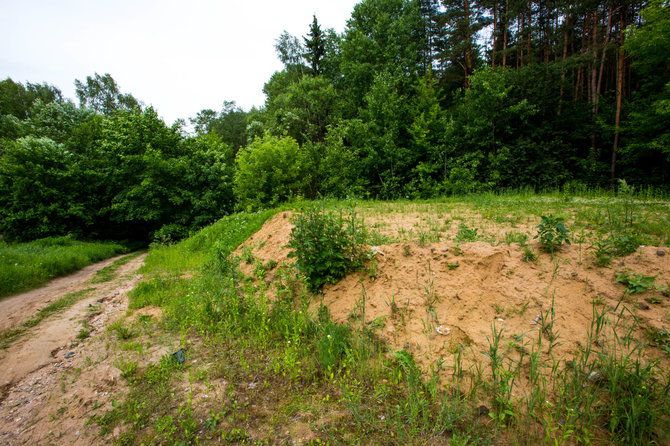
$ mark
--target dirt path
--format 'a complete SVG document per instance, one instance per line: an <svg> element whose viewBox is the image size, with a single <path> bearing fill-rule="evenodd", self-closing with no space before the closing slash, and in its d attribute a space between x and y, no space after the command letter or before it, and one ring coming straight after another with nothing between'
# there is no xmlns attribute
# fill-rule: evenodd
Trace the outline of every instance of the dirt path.
<svg viewBox="0 0 670 446"><path fill-rule="evenodd" d="M56 392L65 393L63 377L69 369L81 370L82 364L94 362L101 366L90 369L91 376L86 382L92 386L108 381L115 382L119 370L104 361L107 356L101 334L109 323L123 314L127 308L127 292L133 288L140 278L136 271L142 265L145 255L140 255L119 267L114 279L93 285L89 282L96 272L114 262L118 257L92 265L70 276L53 281L45 287L15 296L0 302L0 328L5 329L17 328L39 309L71 292L92 288L83 298L61 313L50 316L21 336L0 353L0 420L0 444L32 444L52 441L87 444L94 442L93 438L79 438L81 425L68 430L68 423L83 423L81 417L67 417L66 409L59 409ZM75 339L86 321L90 336L87 340ZM66 432L72 431L70 437L50 430L54 422ZM78 389L79 397L86 393L85 389ZM98 390L91 389L94 396Z"/></svg>
<svg viewBox="0 0 670 446"><path fill-rule="evenodd" d="M63 295L93 286L87 283L98 271L126 255L120 255L88 266L71 275L55 279L51 281L43 287L25 292L0 300L0 332L11 328L17 326L32 316L37 311Z"/></svg>

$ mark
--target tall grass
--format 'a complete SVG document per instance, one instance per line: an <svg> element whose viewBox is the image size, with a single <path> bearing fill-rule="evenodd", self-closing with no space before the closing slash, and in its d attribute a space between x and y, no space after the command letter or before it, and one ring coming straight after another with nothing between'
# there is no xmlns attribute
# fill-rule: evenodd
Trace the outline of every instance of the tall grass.
<svg viewBox="0 0 670 446"><path fill-rule="evenodd" d="M127 252L127 248L117 243L107 242L84 242L75 240L69 237L50 237L25 243L10 244L0 241L0 297L6 296L37 287L54 278L71 273L97 261L122 253Z"/></svg>

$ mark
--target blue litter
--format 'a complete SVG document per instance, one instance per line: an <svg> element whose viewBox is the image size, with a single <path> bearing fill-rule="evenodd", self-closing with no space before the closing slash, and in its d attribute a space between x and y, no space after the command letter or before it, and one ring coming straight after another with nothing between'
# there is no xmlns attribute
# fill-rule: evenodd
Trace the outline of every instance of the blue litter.
<svg viewBox="0 0 670 446"><path fill-rule="evenodd" d="M183 364L185 361L185 354L184 349L181 349L176 352L172 354L172 358L173 357L181 364Z"/></svg>
<svg viewBox="0 0 670 446"><path fill-rule="evenodd" d="M73 356L74 356L75 353L71 351L66 354L65 354L64 358L67 359L68 359Z"/></svg>

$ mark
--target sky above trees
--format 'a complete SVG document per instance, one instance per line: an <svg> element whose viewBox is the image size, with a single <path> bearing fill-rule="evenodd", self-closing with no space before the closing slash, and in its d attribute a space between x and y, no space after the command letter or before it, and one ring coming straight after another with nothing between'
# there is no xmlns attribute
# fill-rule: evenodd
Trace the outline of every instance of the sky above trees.
<svg viewBox="0 0 670 446"><path fill-rule="evenodd" d="M78 0L20 2L0 0L0 36L4 44L0 47L0 80L9 77L18 82L41 82L45 80L61 89L66 97L76 99L74 81L95 72L112 74L122 90L155 107L168 124L179 118L185 119L205 108L220 109L223 100L234 101L244 109L264 104L263 85L274 72L284 67L275 54L274 43L284 29L295 36L307 35L314 14L324 30L329 27L342 32L357 0L310 0L235 2L196 0L187 2L147 0L86 1Z"/></svg>

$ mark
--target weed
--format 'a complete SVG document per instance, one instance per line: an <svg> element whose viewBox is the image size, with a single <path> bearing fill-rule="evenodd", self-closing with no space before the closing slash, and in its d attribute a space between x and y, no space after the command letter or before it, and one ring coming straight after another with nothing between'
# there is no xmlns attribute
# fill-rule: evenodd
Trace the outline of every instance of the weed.
<svg viewBox="0 0 670 446"><path fill-rule="evenodd" d="M648 327L647 330L647 336L650 342L651 342L666 353L666 354L670 355L670 332L665 329L660 329L652 327Z"/></svg>
<svg viewBox="0 0 670 446"><path fill-rule="evenodd" d="M120 320L109 325L108 330L114 334L118 340L128 340L136 336L137 333L133 330L123 325L123 324Z"/></svg>
<svg viewBox="0 0 670 446"><path fill-rule="evenodd" d="M627 286L626 291L629 294L639 294L644 292L654 287L655 276L651 276L639 275L632 276L628 271L624 271L617 275L616 281L623 284Z"/></svg>
<svg viewBox="0 0 670 446"><path fill-rule="evenodd" d="M248 245L244 245L241 249L241 257L243 261L247 264L251 265L254 262L255 258L252 247Z"/></svg>
<svg viewBox="0 0 670 446"><path fill-rule="evenodd" d="M320 336L316 345L317 358L320 366L329 373L338 365L350 347L349 330L343 326L328 322L322 327Z"/></svg>
<svg viewBox="0 0 670 446"><path fill-rule="evenodd" d="M561 247L563 243L570 244L569 231L564 224L564 219L560 217L555 217L552 215L546 216L542 215L542 222L537 227L538 233L534 238L539 239L543 247L549 252L553 254L556 249Z"/></svg>
<svg viewBox="0 0 670 446"><path fill-rule="evenodd" d="M532 262L536 260L536 255L532 249L528 246L524 246L523 249L522 260L525 262Z"/></svg>
<svg viewBox="0 0 670 446"><path fill-rule="evenodd" d="M470 228L464 224L460 224L459 227L459 231L454 239L458 242L473 242L478 240L478 228Z"/></svg>
<svg viewBox="0 0 670 446"><path fill-rule="evenodd" d="M596 258L596 265L603 267L609 265L613 257L613 253L611 245L606 241L602 240L598 240L589 248L594 250L594 254Z"/></svg>
<svg viewBox="0 0 670 446"><path fill-rule="evenodd" d="M520 246L524 246L528 240L528 235L520 232L513 231L511 232L506 232L503 239L503 243L510 245L513 243L519 243Z"/></svg>
<svg viewBox="0 0 670 446"><path fill-rule="evenodd" d="M82 340L87 338L90 337L91 326L87 323L89 322L83 321L83 326L79 331L76 337L77 339Z"/></svg>

